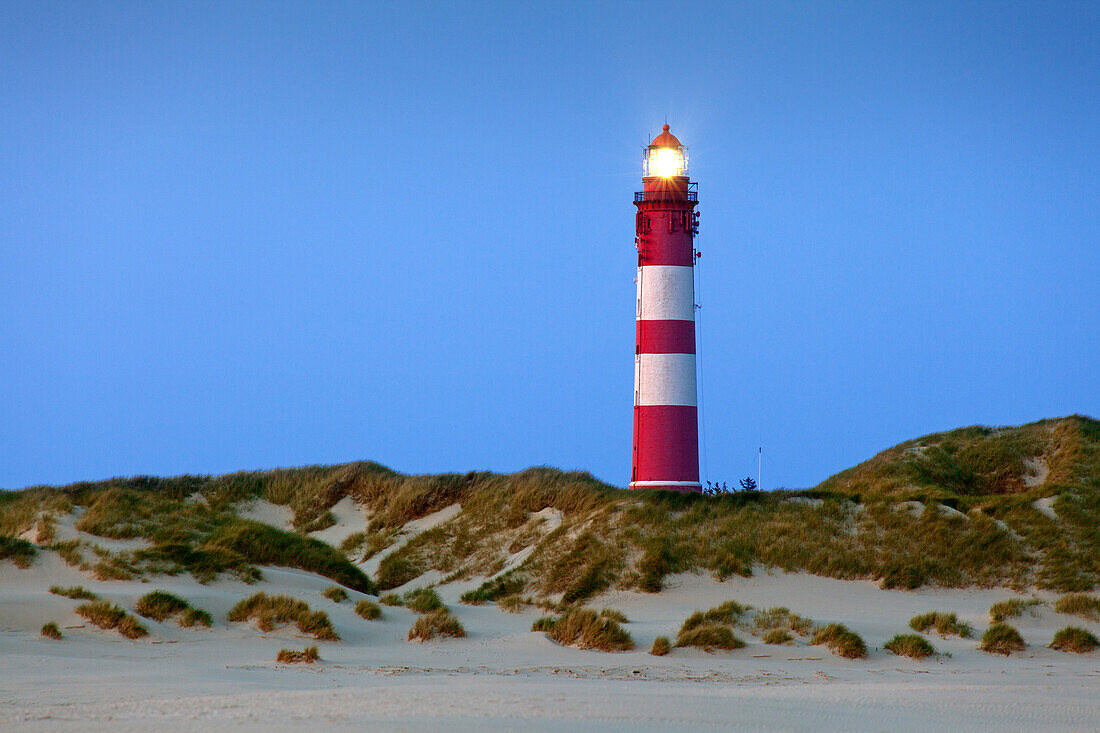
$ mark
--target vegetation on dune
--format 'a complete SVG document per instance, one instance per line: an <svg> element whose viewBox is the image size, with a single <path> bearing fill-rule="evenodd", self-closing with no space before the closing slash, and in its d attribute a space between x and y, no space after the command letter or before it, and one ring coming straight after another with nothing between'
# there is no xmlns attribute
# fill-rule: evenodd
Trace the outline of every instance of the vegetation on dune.
<svg viewBox="0 0 1100 733"><path fill-rule="evenodd" d="M418 618L408 633L408 640L423 642L438 637L458 638L467 636L465 630L456 617L446 608L438 608L427 613Z"/></svg>
<svg viewBox="0 0 1100 733"><path fill-rule="evenodd" d="M58 585L54 585L49 588L49 593L61 596L76 600L97 600L99 596L82 586L63 587Z"/></svg>
<svg viewBox="0 0 1100 733"><path fill-rule="evenodd" d="M958 619L955 613L933 611L912 617L909 622L909 626L916 631L926 633L932 628L942 637L953 635L962 638L970 638L973 633L973 628L965 622Z"/></svg>
<svg viewBox="0 0 1100 733"><path fill-rule="evenodd" d="M200 625L208 628L212 626L212 617L210 613L202 609L188 607L181 615L179 625L184 628L189 628Z"/></svg>
<svg viewBox="0 0 1100 733"><path fill-rule="evenodd" d="M156 590L142 596L135 606L135 611L140 615L159 622L188 609L190 605L186 600L166 591Z"/></svg>
<svg viewBox="0 0 1100 733"><path fill-rule="evenodd" d="M331 586L323 591L322 595L336 603L340 603L347 599L348 597L347 591L343 588L338 586Z"/></svg>
<svg viewBox="0 0 1100 733"><path fill-rule="evenodd" d="M403 605L408 609L417 613L426 614L444 608L444 605L438 593L432 588L416 588L405 593L403 597Z"/></svg>
<svg viewBox="0 0 1100 733"><path fill-rule="evenodd" d="M355 612L361 617L367 620L376 620L382 618L382 610L379 605L367 599L362 599L355 605Z"/></svg>
<svg viewBox="0 0 1100 733"><path fill-rule="evenodd" d="M384 605L391 606L403 606L403 600L399 594L393 592L384 594L379 598L379 602Z"/></svg>
<svg viewBox="0 0 1100 733"><path fill-rule="evenodd" d="M884 648L899 656L904 656L915 659L921 659L935 654L935 648L921 636L916 634L901 634L895 636L884 644Z"/></svg>
<svg viewBox="0 0 1100 733"><path fill-rule="evenodd" d="M298 663L304 663L311 664L315 663L320 659L319 654L319 650L317 646L310 646L301 651L286 649L282 649L278 652L276 660L279 663L289 664Z"/></svg>
<svg viewBox="0 0 1100 733"><path fill-rule="evenodd" d="M607 618L621 624L629 623L629 620L624 613L612 608L602 608L599 613L599 617Z"/></svg>
<svg viewBox="0 0 1100 733"><path fill-rule="evenodd" d="M866 646L863 640L858 634L841 624L832 623L815 630L811 644L816 645L824 645L835 654L842 657L852 659L863 658L867 656Z"/></svg>
<svg viewBox="0 0 1100 733"><path fill-rule="evenodd" d="M91 601L78 605L75 612L99 628L106 630L115 629L123 636L129 639L137 639L148 635L148 631L138 622L136 618L121 608L106 601Z"/></svg>
<svg viewBox="0 0 1100 733"><path fill-rule="evenodd" d="M1026 648L1026 644L1018 631L1013 627L1004 623L995 623L988 628L981 638L978 648L987 652L1008 655L1015 651L1020 651Z"/></svg>
<svg viewBox="0 0 1100 733"><path fill-rule="evenodd" d="M1050 647L1059 651L1075 653L1091 653L1100 643L1096 636L1087 630L1077 627L1068 626L1056 632Z"/></svg>
<svg viewBox="0 0 1100 733"><path fill-rule="evenodd" d="M1032 598L1027 600L1017 599L1011 599L995 603L990 607L989 612L990 619L994 622L1002 621L1007 618L1022 616L1025 610L1034 615L1037 607L1045 603L1039 599Z"/></svg>
<svg viewBox="0 0 1100 733"><path fill-rule="evenodd" d="M710 651L716 649L728 650L744 647L745 643L734 635L730 627L737 623L748 608L730 599L705 611L696 610L683 622L677 636L676 647L694 647Z"/></svg>
<svg viewBox="0 0 1100 733"><path fill-rule="evenodd" d="M765 631L761 638L765 644L778 645L782 645L791 642L794 638L790 632L782 628L773 628Z"/></svg>
<svg viewBox="0 0 1100 733"><path fill-rule="evenodd" d="M405 523L459 503L458 515L414 536L383 559L376 580L382 590L401 586L434 569L451 581L500 574L517 553L528 551L523 565L471 592L466 602L477 603L525 593L577 605L610 588L660 591L668 574L705 571L718 578L751 574L754 565L845 579L875 579L888 588L907 589L922 585L1039 587L1065 593L1090 590L1100 582L1100 422L1079 415L1010 428L969 427L901 443L807 491L742 491L714 496L617 490L584 473L535 468L508 475L479 472L425 476L402 475L373 462L237 473L221 476L139 477L29 489L0 495L0 535L9 540L35 525L48 537L51 518L82 506L78 529L107 538L145 538L151 545L143 550L97 555L90 566L101 579L188 572L204 582L226 572L250 581L260 577L256 565L283 565L321 574L348 588L370 593L376 587L345 555L368 556L390 546ZM370 512L370 523L337 550L300 533L329 523L332 507L347 496ZM258 498L291 508L295 533L237 518L237 506ZM87 563L86 546L69 542L50 546L75 564ZM1052 497L1055 519L1036 509L1034 501ZM18 544L24 560L30 543Z"/></svg>
<svg viewBox="0 0 1100 733"><path fill-rule="evenodd" d="M590 609L573 607L566 610L558 618L546 617L541 618L532 625L532 631L542 631L559 644L580 649L592 649L609 652L633 650L634 643L630 634L611 618L601 615Z"/></svg>
<svg viewBox="0 0 1100 733"><path fill-rule="evenodd" d="M1076 615L1094 621L1100 621L1100 599L1081 593L1072 593L1061 597L1055 604L1055 609L1058 613Z"/></svg>
<svg viewBox="0 0 1100 733"><path fill-rule="evenodd" d="M664 656L670 653L671 649L671 644L669 638L662 636L660 636L655 638L650 650L650 654L656 656Z"/></svg>
<svg viewBox="0 0 1100 733"><path fill-rule="evenodd" d="M0 536L0 560L11 560L17 567L24 569L29 567L37 553L35 545L26 540L14 537Z"/></svg>
<svg viewBox="0 0 1100 733"><path fill-rule="evenodd" d="M767 633L771 631L789 631L799 635L807 635L812 631L813 623L811 619L792 613L787 607L773 607L757 612L754 616L751 629L754 634ZM785 643L783 642L766 642L770 643Z"/></svg>
<svg viewBox="0 0 1100 733"><path fill-rule="evenodd" d="M737 622L748 608L731 599L705 611L694 611L683 623L682 630L689 630L698 626L710 624L717 624L732 625Z"/></svg>
<svg viewBox="0 0 1100 733"><path fill-rule="evenodd" d="M261 591L237 603L229 612L227 618L231 622L243 622L255 619L258 628L264 632L272 631L276 624L294 622L301 633L309 634L322 641L338 641L340 638L332 627L328 615L323 611L312 611L307 603L298 599L284 595L268 595Z"/></svg>
<svg viewBox="0 0 1100 733"><path fill-rule="evenodd" d="M48 622L41 627L40 634L42 637L55 640L59 640L63 639L61 630L56 622Z"/></svg>

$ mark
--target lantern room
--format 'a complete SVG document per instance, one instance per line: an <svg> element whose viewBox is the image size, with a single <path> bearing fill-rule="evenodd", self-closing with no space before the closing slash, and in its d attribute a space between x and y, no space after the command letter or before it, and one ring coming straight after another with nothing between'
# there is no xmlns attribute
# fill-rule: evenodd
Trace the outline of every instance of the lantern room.
<svg viewBox="0 0 1100 733"><path fill-rule="evenodd" d="M671 134L669 125L665 124L662 131L643 152L643 177L654 178L686 177L688 173L688 157L687 150L675 136Z"/></svg>

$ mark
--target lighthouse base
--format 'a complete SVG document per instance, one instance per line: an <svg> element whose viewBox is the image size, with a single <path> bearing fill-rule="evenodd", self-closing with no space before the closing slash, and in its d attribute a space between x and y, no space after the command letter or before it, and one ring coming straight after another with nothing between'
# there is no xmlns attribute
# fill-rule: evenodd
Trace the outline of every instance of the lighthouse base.
<svg viewBox="0 0 1100 733"><path fill-rule="evenodd" d="M664 481L653 480L649 481L637 481L629 483L629 489L633 490L638 489L663 490L667 490L683 492L701 492L702 488L700 483L696 481Z"/></svg>

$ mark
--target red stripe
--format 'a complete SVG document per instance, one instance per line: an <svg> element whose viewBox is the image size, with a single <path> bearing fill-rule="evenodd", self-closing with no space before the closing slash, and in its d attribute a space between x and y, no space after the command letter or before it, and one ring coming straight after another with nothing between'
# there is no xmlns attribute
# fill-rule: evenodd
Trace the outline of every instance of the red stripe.
<svg viewBox="0 0 1100 733"><path fill-rule="evenodd" d="M699 481L697 408L685 406L636 406L634 413L634 430L635 436L633 481Z"/></svg>
<svg viewBox="0 0 1100 733"><path fill-rule="evenodd" d="M685 232L679 231L669 233L665 231L654 231L640 238L644 245L640 250L639 265L663 265L692 266L694 262L692 238Z"/></svg>
<svg viewBox="0 0 1100 733"><path fill-rule="evenodd" d="M654 354L676 353L683 354L695 354L695 334L693 321L679 320L638 320L637 325L637 353Z"/></svg>

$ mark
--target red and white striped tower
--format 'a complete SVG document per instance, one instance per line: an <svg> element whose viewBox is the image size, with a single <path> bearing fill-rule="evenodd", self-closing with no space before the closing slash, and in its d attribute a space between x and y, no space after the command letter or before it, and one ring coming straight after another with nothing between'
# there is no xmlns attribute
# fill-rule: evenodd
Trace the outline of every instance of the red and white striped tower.
<svg viewBox="0 0 1100 733"><path fill-rule="evenodd" d="M645 150L643 158L643 191L635 193L636 217L636 243L638 252L633 460L630 488L700 491L694 314L694 261L696 257L693 240L698 224L696 184L689 181L687 170L687 150L666 126Z"/></svg>

